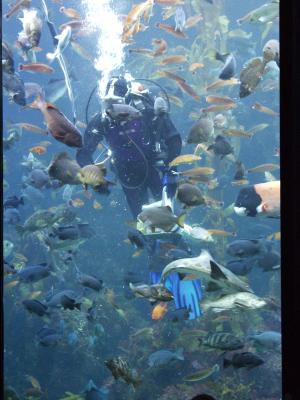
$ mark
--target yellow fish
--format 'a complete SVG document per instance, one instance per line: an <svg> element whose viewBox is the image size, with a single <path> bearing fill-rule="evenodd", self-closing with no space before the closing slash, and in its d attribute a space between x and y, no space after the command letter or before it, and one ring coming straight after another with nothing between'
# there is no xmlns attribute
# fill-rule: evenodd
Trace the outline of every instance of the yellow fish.
<svg viewBox="0 0 300 400"><path fill-rule="evenodd" d="M37 379L32 376L28 375L26 375L27 380L31 383L32 386L40 391L41 391L41 387L40 384Z"/></svg>
<svg viewBox="0 0 300 400"><path fill-rule="evenodd" d="M18 285L19 283L19 281L12 281L4 285L4 289L9 289L14 287Z"/></svg>
<svg viewBox="0 0 300 400"><path fill-rule="evenodd" d="M170 167L179 165L183 164L187 164L192 163L201 159L201 157L193 154L184 154L186 155L181 155L172 160L169 164Z"/></svg>
<svg viewBox="0 0 300 400"><path fill-rule="evenodd" d="M93 208L99 210L97 209L102 209L103 208L101 204L96 200L94 200L93 204Z"/></svg>
<svg viewBox="0 0 300 400"><path fill-rule="evenodd" d="M228 232L223 230L217 229L207 229L208 232L212 235L218 235L227 237L230 236L237 236L236 232Z"/></svg>
<svg viewBox="0 0 300 400"><path fill-rule="evenodd" d="M279 231L280 232L273 233L268 236L267 235L267 240L276 240L280 241L281 239L281 232Z"/></svg>

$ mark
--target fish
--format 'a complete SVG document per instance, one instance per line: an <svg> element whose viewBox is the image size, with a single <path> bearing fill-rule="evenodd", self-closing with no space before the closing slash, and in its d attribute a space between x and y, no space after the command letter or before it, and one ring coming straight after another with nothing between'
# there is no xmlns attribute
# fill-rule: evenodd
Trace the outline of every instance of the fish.
<svg viewBox="0 0 300 400"><path fill-rule="evenodd" d="M106 180L105 178L107 171L105 165L105 161L100 163L87 165L82 168L78 171L77 176L79 180L86 188L90 185L96 190L101 189L104 191L108 191L109 185L113 185L113 183Z"/></svg>
<svg viewBox="0 0 300 400"><path fill-rule="evenodd" d="M21 205L24 205L24 197L22 196L18 197L15 195L11 196L10 196L4 200L3 205L4 209L11 208L17 208Z"/></svg>
<svg viewBox="0 0 300 400"><path fill-rule="evenodd" d="M11 125L12 128L16 127L21 129L24 130L35 133L43 135L47 135L48 134L46 130L41 128L40 127L26 122L21 122L23 123L15 123Z"/></svg>
<svg viewBox="0 0 300 400"><path fill-rule="evenodd" d="M168 48L167 42L163 39L152 39L152 45L154 45L158 47L153 51L153 57L155 57L159 56L163 54L167 51L167 46Z"/></svg>
<svg viewBox="0 0 300 400"><path fill-rule="evenodd" d="M196 70L204 67L204 64L200 63L192 63L189 67L189 71L193 73L194 75Z"/></svg>
<svg viewBox="0 0 300 400"><path fill-rule="evenodd" d="M96 200L94 200L93 203L93 208L96 210L101 210L103 207L100 202L99 202Z"/></svg>
<svg viewBox="0 0 300 400"><path fill-rule="evenodd" d="M223 237L237 236L236 232L230 232L219 229L208 229L207 231L212 235L225 236Z"/></svg>
<svg viewBox="0 0 300 400"><path fill-rule="evenodd" d="M4 15L4 16L7 20L11 18L14 15L21 9L24 7L25 8L29 8L31 1L32 0L19 0L13 5L12 5L8 12L5 14Z"/></svg>
<svg viewBox="0 0 300 400"><path fill-rule="evenodd" d="M223 134L230 137L240 137L251 138L253 134L248 132L243 129L236 129L230 128L232 129L226 129L222 131Z"/></svg>
<svg viewBox="0 0 300 400"><path fill-rule="evenodd" d="M46 102L54 103L64 96L67 90L67 87L64 79L50 79L46 87L44 94L40 93L41 97L46 97L44 98L48 101Z"/></svg>
<svg viewBox="0 0 300 400"><path fill-rule="evenodd" d="M204 338L198 338L199 344L202 346L206 346L211 348L215 348L221 350L228 351L237 350L243 348L245 344L244 341L230 333L224 332L214 332L216 333L209 334Z"/></svg>
<svg viewBox="0 0 300 400"><path fill-rule="evenodd" d="M88 223L77 223L76 225L60 226L53 226L52 228L52 232L48 235L51 237L55 237L59 239L60 240L75 240L81 238L89 238L93 236L94 232L93 230Z"/></svg>
<svg viewBox="0 0 300 400"><path fill-rule="evenodd" d="M192 275L195 277L205 279L212 288L213 285L216 289L221 289L227 293L231 293L239 291L248 292L252 292L252 291L249 285L241 280L226 268L216 263L210 254L207 250L202 250L198 257L180 259L180 260L173 261L164 267L161 277L161 283L163 283L170 274L175 272L187 275Z"/></svg>
<svg viewBox="0 0 300 400"><path fill-rule="evenodd" d="M170 56L159 61L159 64L166 65L174 63L178 63L185 62L187 61L187 57L184 55L172 55L174 56Z"/></svg>
<svg viewBox="0 0 300 400"><path fill-rule="evenodd" d="M246 367L244 368L250 369L258 366L264 363L264 360L263 360L258 356L253 353L249 352L244 352L242 353L238 353L234 354L231 360L224 358L223 363L224 368L226 368L230 366L232 366L236 369Z"/></svg>
<svg viewBox="0 0 300 400"><path fill-rule="evenodd" d="M208 167L197 167L195 168L183 171L179 171L181 172L177 173L181 176L187 177L191 177L193 178L198 176L199 175L210 175L214 174L215 170L214 168Z"/></svg>
<svg viewBox="0 0 300 400"><path fill-rule="evenodd" d="M117 120L126 120L128 121L136 119L141 117L142 115L140 111L133 107L129 105L125 104L111 104L105 111L112 119Z"/></svg>
<svg viewBox="0 0 300 400"><path fill-rule="evenodd" d="M46 147L42 146L35 146L31 148L30 147L29 152L40 155L45 154L47 150Z"/></svg>
<svg viewBox="0 0 300 400"><path fill-rule="evenodd" d="M199 240L209 242L213 242L214 240L211 234L205 229L199 226L195 226L188 228L185 224L184 230L188 235L190 237L196 240ZM184 257L178 257L181 258L186 258Z"/></svg>
<svg viewBox="0 0 300 400"><path fill-rule="evenodd" d="M78 295L72 290L63 290L53 295L46 303L48 307L53 308L61 308L73 310L76 308L79 310L81 309L81 303L78 299Z"/></svg>
<svg viewBox="0 0 300 400"><path fill-rule="evenodd" d="M19 283L19 281L17 280L13 281L10 281L10 282L3 285L3 288L6 289L10 289L18 285Z"/></svg>
<svg viewBox="0 0 300 400"><path fill-rule="evenodd" d="M212 149L215 155L219 155L222 160L226 155L233 154L233 147L225 140L223 136L219 135L215 138L215 143L211 145L207 148L208 151Z"/></svg>
<svg viewBox="0 0 300 400"><path fill-rule="evenodd" d="M203 16L200 14L192 16L188 17L185 23L185 29L189 29L189 28L193 27L198 24L198 22L202 21L203 20Z"/></svg>
<svg viewBox="0 0 300 400"><path fill-rule="evenodd" d="M130 281L129 286L130 290L134 293L136 297L141 297L149 299L150 303L154 303L158 301L170 301L174 298L172 293L166 288L162 285L161 284L147 285L133 285Z"/></svg>
<svg viewBox="0 0 300 400"><path fill-rule="evenodd" d="M39 301L35 299L25 299L27 300L23 300L22 303L26 309L27 310L31 313L35 314L39 316L43 316L48 314L48 308L46 305Z"/></svg>
<svg viewBox="0 0 300 400"><path fill-rule="evenodd" d="M158 320L162 319L167 312L168 308L167 303L165 303L161 302L163 303L158 303L153 309L151 315L152 320Z"/></svg>
<svg viewBox="0 0 300 400"><path fill-rule="evenodd" d="M265 240L263 239L237 239L227 245L226 250L227 254L228 254L234 257L244 258L251 257L255 255L261 254L265 253L267 249L266 247Z"/></svg>
<svg viewBox="0 0 300 400"><path fill-rule="evenodd" d="M178 31L183 32L183 31L185 27L186 20L186 16L183 8L181 7L177 7L175 13L175 31Z"/></svg>
<svg viewBox="0 0 300 400"><path fill-rule="evenodd" d="M44 210L45 209L40 209L35 212L27 219L26 220L23 226L16 226L16 231L21 235L23 235L28 232L35 232L53 225L56 222L61 218L61 215L56 215L54 211Z"/></svg>
<svg viewBox="0 0 300 400"><path fill-rule="evenodd" d="M239 97L242 98L249 96L256 88L261 81L265 68L266 62L260 57L256 57L249 60L244 64L240 73L240 82Z"/></svg>
<svg viewBox="0 0 300 400"><path fill-rule="evenodd" d="M182 31L178 30L175 30L175 27L172 26L167 24L159 23L158 21L155 26L160 29L164 30L165 32L169 33L178 38L187 39L188 37L186 33Z"/></svg>
<svg viewBox="0 0 300 400"><path fill-rule="evenodd" d="M185 164L189 164L200 160L201 158L201 157L191 154L184 154L186 155L181 155L175 158L169 163L169 167L177 166L180 165Z"/></svg>
<svg viewBox="0 0 300 400"><path fill-rule="evenodd" d="M156 3L160 5L174 6L183 5L184 5L184 0L156 0Z"/></svg>
<svg viewBox="0 0 300 400"><path fill-rule="evenodd" d="M237 63L236 65L236 60L233 54L232 53L228 54L224 54L224 55L218 52L216 52L215 58L220 61L224 63L224 65L219 74L219 79L224 80L229 80L234 77L236 71Z"/></svg>
<svg viewBox="0 0 300 400"><path fill-rule="evenodd" d="M267 236L267 240L281 240L281 232L279 231L280 232L276 232L271 234Z"/></svg>
<svg viewBox="0 0 300 400"><path fill-rule="evenodd" d="M183 227L186 214L184 213L179 216L174 215L170 207L164 206L159 207L157 206L153 206L142 211L138 216L138 220L142 222L151 228L151 230L155 230L155 228L161 229L166 232L169 231L176 225Z"/></svg>
<svg viewBox="0 0 300 400"><path fill-rule="evenodd" d="M204 113L215 112L224 110L228 110L232 109L237 108L237 104L234 102L233 102L229 104L222 104L212 105L208 107L202 109L201 111Z"/></svg>
<svg viewBox="0 0 300 400"><path fill-rule="evenodd" d="M2 83L4 90L5 88L4 93L8 95L9 102L14 102L19 105L21 106L25 106L26 104L25 88L23 80L20 78L18 74L14 73L15 74L10 74L4 71L3 72L2 79Z"/></svg>
<svg viewBox="0 0 300 400"><path fill-rule="evenodd" d="M265 272L277 270L281 267L281 262L280 255L278 252L270 250L256 259L257 263L256 265Z"/></svg>
<svg viewBox="0 0 300 400"><path fill-rule="evenodd" d="M263 50L263 58L265 62L275 61L279 68L279 62L280 64L279 57L279 52L280 48L279 41L275 39L271 39L264 45Z"/></svg>
<svg viewBox="0 0 300 400"><path fill-rule="evenodd" d="M249 173L261 172L274 171L280 169L280 166L278 164L274 164L268 163L270 164L262 164L255 167L251 168L246 171Z"/></svg>
<svg viewBox="0 0 300 400"><path fill-rule="evenodd" d="M236 102L229 97L225 96L221 96L209 95L210 96L206 96L206 102L209 103L226 104L231 104Z"/></svg>
<svg viewBox="0 0 300 400"><path fill-rule="evenodd" d="M261 347L268 349L278 349L280 346L282 342L282 337L280 332L270 331L263 331L265 332L255 333L257 334L248 335L246 339L252 344L256 346Z"/></svg>
<svg viewBox="0 0 300 400"><path fill-rule="evenodd" d="M226 265L226 268L233 272L235 274L240 276L244 276L250 273L255 263L256 262L251 259L245 258L247 259L241 259L233 260L229 261Z"/></svg>
<svg viewBox="0 0 300 400"><path fill-rule="evenodd" d="M182 108L184 107L184 104L182 100L178 97L177 96L168 94L169 101L179 107Z"/></svg>
<svg viewBox="0 0 300 400"><path fill-rule="evenodd" d="M191 96L194 100L199 101L200 101L200 97L193 88L184 81L180 81L180 79L177 83L181 90Z"/></svg>
<svg viewBox="0 0 300 400"><path fill-rule="evenodd" d="M19 210L15 208L6 208L3 215L4 217L4 222L14 225L19 224L19 223L21 219Z"/></svg>
<svg viewBox="0 0 300 400"><path fill-rule="evenodd" d="M81 170L80 165L74 160L65 152L61 152L54 155L48 167L48 173L51 178L59 180L62 184L75 185L80 184L81 180L79 179L78 175Z"/></svg>
<svg viewBox="0 0 300 400"><path fill-rule="evenodd" d="M7 258L12 252L14 248L14 244L8 240L4 240L3 243L4 258Z"/></svg>
<svg viewBox="0 0 300 400"><path fill-rule="evenodd" d="M207 142L209 139L214 133L214 124L212 120L212 119L207 116L203 116L199 118L199 119L192 127L189 131L187 139L187 143L189 144L194 143L192 144L197 144L205 142Z"/></svg>
<svg viewBox="0 0 300 400"><path fill-rule="evenodd" d="M28 266L18 271L16 275L15 274L16 278L25 283L29 283L36 282L40 280L48 277L51 275L52 267L52 266L46 263L42 263L36 265Z"/></svg>
<svg viewBox="0 0 300 400"><path fill-rule="evenodd" d="M53 68L46 64L40 63L32 63L30 64L19 64L19 71L34 72L46 74L50 74L54 72L54 70Z"/></svg>
<svg viewBox="0 0 300 400"><path fill-rule="evenodd" d="M25 178L24 183L25 185L29 185L37 189L43 189L47 187L49 187L50 182L48 173L44 169L36 168L29 173L29 174L27 178ZM29 153L32 154L34 153Z"/></svg>
<svg viewBox="0 0 300 400"><path fill-rule="evenodd" d="M192 374L184 377L183 380L189 382L196 382L203 381L207 379L211 378L217 374L220 370L220 368L218 364L213 365L215 366L205 369L203 369Z"/></svg>
<svg viewBox="0 0 300 400"><path fill-rule="evenodd" d="M232 186L242 186L250 184L248 183L250 182L246 179L242 179L238 180L235 180L232 182L231 183Z"/></svg>
<svg viewBox="0 0 300 400"><path fill-rule="evenodd" d="M121 378L128 384L132 384L134 388L137 388L141 383L142 382L136 371L131 369L129 366L128 362L123 358L119 356L115 358L106 360L104 363L106 367L110 370L115 380Z"/></svg>
<svg viewBox="0 0 300 400"><path fill-rule="evenodd" d="M70 204L71 205L76 208L78 208L83 207L85 203L84 202L83 200L79 198L74 198L76 199L71 199Z"/></svg>
<svg viewBox="0 0 300 400"><path fill-rule="evenodd" d="M151 354L148 358L148 366L151 367L151 368L168 364L172 361L177 360L184 361L183 350L183 348L180 348L174 352L169 350L159 350Z"/></svg>
<svg viewBox="0 0 300 400"><path fill-rule="evenodd" d="M180 82L185 83L185 79L177 75L170 71L164 70L162 71L158 71L158 74L161 76L169 77L168 78L173 80L177 83L178 83Z"/></svg>
<svg viewBox="0 0 300 400"><path fill-rule="evenodd" d="M91 289L98 292L103 288L103 281L92 275L84 274L79 274L77 281L83 286Z"/></svg>
<svg viewBox="0 0 300 400"><path fill-rule="evenodd" d="M205 204L205 200L200 189L196 186L189 183L183 183L178 186L176 194L176 198L182 203L184 204L184 208L187 207L193 207Z"/></svg>
<svg viewBox="0 0 300 400"><path fill-rule="evenodd" d="M265 113L274 117L278 117L279 115L279 113L274 111L268 107L264 106L261 104L257 102L256 101L252 107L252 109L254 109L260 112Z"/></svg>
<svg viewBox="0 0 300 400"><path fill-rule="evenodd" d="M237 24L240 25L245 22L254 23L267 23L274 20L279 17L279 1L275 0L265 4L251 11L244 16L240 18L237 19Z"/></svg>
<svg viewBox="0 0 300 400"><path fill-rule="evenodd" d="M58 42L55 50L54 53L48 53L47 52L46 57L49 61L49 62L53 62L55 58L59 58L68 46L70 42L72 33L72 30L70 26L66 26L59 35L56 35L55 38Z"/></svg>
<svg viewBox="0 0 300 400"><path fill-rule="evenodd" d="M239 292L223 296L216 300L204 299L201 303L201 307L204 313L210 310L215 313L217 313L228 310L237 309L243 310L250 309L257 309L266 307L269 305L267 300L259 297L252 293L248 292Z"/></svg>
<svg viewBox="0 0 300 400"><path fill-rule="evenodd" d="M80 13L76 10L72 8L67 8L62 6L62 7L59 8L59 12L64 14L65 15L70 18L75 19L81 20L82 19Z"/></svg>
<svg viewBox="0 0 300 400"><path fill-rule="evenodd" d="M70 147L82 147L82 139L80 131L76 128L58 108L51 104L46 102L41 96L38 96L34 102L27 107L36 109L35 108L39 109L42 113L47 126L48 130L52 135L55 139L65 144Z"/></svg>
<svg viewBox="0 0 300 400"><path fill-rule="evenodd" d="M258 215L271 218L279 218L280 214L280 181L276 180L277 181L266 182L258 184L248 186L240 190L236 199L234 209L236 213L240 216L246 216L254 217Z"/></svg>
<svg viewBox="0 0 300 400"><path fill-rule="evenodd" d="M151 49L143 48L136 48L134 49L129 49L129 53L131 54L132 53L140 54L144 55L148 57L154 57L154 54L152 50Z"/></svg>
<svg viewBox="0 0 300 400"><path fill-rule="evenodd" d="M232 79L224 80L219 79L206 87L206 91L214 90L217 89L221 88L225 86L231 85L235 85L240 84L240 80L236 78L230 78Z"/></svg>

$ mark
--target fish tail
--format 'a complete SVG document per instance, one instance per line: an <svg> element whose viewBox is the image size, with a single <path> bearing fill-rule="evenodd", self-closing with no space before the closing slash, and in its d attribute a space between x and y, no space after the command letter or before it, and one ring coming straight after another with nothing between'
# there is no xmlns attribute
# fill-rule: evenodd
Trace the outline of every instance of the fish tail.
<svg viewBox="0 0 300 400"><path fill-rule="evenodd" d="M180 348L176 351L177 358L180 360L184 360L183 352L184 350L182 347Z"/></svg>
<svg viewBox="0 0 300 400"><path fill-rule="evenodd" d="M43 105L44 105L45 101L42 95L40 94L38 94L35 100L31 103L25 106L24 109L28 108L37 109L42 109Z"/></svg>
<svg viewBox="0 0 300 400"><path fill-rule="evenodd" d="M227 55L223 55L217 51L215 53L215 59L224 63L225 61L225 56Z"/></svg>
<svg viewBox="0 0 300 400"><path fill-rule="evenodd" d="M225 358L224 357L223 364L224 369L229 367L231 365L231 361Z"/></svg>
<svg viewBox="0 0 300 400"><path fill-rule="evenodd" d="M181 227L184 228L185 218L186 218L186 214L185 212L183 213L179 216L177 220L177 224Z"/></svg>

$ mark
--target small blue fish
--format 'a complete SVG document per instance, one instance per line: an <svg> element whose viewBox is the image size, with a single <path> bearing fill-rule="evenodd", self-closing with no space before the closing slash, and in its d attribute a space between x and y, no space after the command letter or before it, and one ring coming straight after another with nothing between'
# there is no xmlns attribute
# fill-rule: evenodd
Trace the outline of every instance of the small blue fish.
<svg viewBox="0 0 300 400"><path fill-rule="evenodd" d="M179 360L183 361L184 359L183 352L183 348L181 348L174 352L167 350L160 350L153 353L149 356L148 361L148 365L151 367L165 365L169 363L170 361L175 360Z"/></svg>
<svg viewBox="0 0 300 400"><path fill-rule="evenodd" d="M27 266L18 272L16 275L20 280L26 283L32 282L36 282L49 276L50 276L52 267L46 263L42 263L40 264L31 266Z"/></svg>

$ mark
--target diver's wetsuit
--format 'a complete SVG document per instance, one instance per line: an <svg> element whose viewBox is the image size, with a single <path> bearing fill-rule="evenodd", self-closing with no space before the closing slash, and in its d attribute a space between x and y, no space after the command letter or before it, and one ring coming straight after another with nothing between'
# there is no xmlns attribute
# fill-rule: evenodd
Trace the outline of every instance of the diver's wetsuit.
<svg viewBox="0 0 300 400"><path fill-rule="evenodd" d="M123 188L129 207L135 219L142 209L142 205L149 202L148 193L148 188L156 201L161 200L162 190L162 180L160 176L159 171L155 166L157 160L155 150L156 142L160 143L161 149L165 156L163 160L166 165L173 159L180 154L182 145L181 138L179 133L166 112L155 117L153 109L149 107L141 111L142 117L129 121L116 121L107 116L103 118L100 112L89 123L84 135L84 144L82 148L78 150L76 158L78 163L82 166L93 163L92 155L96 149L98 143L105 138L113 155L112 167L116 173Z"/></svg>

